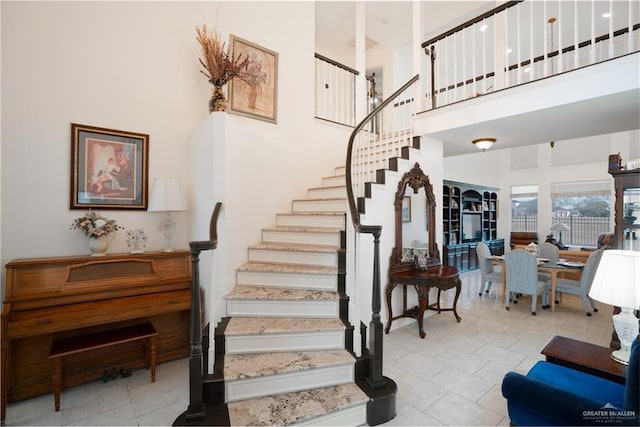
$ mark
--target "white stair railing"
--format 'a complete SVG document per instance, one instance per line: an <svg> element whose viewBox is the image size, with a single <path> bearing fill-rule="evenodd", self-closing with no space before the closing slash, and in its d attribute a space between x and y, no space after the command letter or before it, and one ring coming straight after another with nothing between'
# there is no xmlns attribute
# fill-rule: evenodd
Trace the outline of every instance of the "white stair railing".
<svg viewBox="0 0 640 427"><path fill-rule="evenodd" d="M431 87L426 96L431 99L428 108L435 108L498 90L533 81L625 55L640 50L640 2L633 0L604 1L600 0L549 0L510 1L421 44L430 59L431 65L426 74Z"/></svg>

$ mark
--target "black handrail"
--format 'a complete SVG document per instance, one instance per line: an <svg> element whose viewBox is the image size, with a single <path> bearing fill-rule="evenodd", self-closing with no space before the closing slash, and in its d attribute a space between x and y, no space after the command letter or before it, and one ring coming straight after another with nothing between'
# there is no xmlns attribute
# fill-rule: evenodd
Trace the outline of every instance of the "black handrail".
<svg viewBox="0 0 640 427"><path fill-rule="evenodd" d="M421 47L424 48L461 30L482 21L486 18L494 15L518 4L523 2L525 0L518 0L516 1L510 1L503 4L463 23L449 30L422 43Z"/></svg>
<svg viewBox="0 0 640 427"><path fill-rule="evenodd" d="M193 241L189 242L192 261L192 279L190 321L190 345L189 368L189 382L190 398L189 405L185 414L187 421L200 420L206 418L206 411L204 403L203 374L202 334L201 319L200 289L199 274L199 256L200 252L217 248L217 223L220 212L222 206L222 202L217 202L211 216L209 231L209 240L203 241Z"/></svg>
<svg viewBox="0 0 640 427"><path fill-rule="evenodd" d="M321 60L337 67L354 74L355 75L359 75L359 71L356 70L338 62L329 58L318 53L315 53L314 56L317 59Z"/></svg>
<svg viewBox="0 0 640 427"><path fill-rule="evenodd" d="M352 158L354 141L358 133L381 111L389 105L393 106L392 102L420 78L416 75L389 97L383 101L356 126L349 139L346 161L346 182L347 198L355 232L372 234L374 239L374 249L372 295L372 316L369 328L369 340L370 344L368 366L369 372L365 382L373 389L381 389L390 385L383 376L383 326L381 320L381 291L379 247L382 225L362 225L360 221L360 215L356 206L356 202L353 191L351 175L352 171Z"/></svg>
<svg viewBox="0 0 640 427"><path fill-rule="evenodd" d="M389 97L383 101L374 109L356 126L349 139L346 160L346 180L347 198L354 227L358 233L372 233L372 231L366 231L370 226L363 226L360 221L360 216L357 208L352 186L351 171L352 167L351 162L354 140L357 135L377 114L394 100L409 87L419 79L419 74L417 74Z"/></svg>

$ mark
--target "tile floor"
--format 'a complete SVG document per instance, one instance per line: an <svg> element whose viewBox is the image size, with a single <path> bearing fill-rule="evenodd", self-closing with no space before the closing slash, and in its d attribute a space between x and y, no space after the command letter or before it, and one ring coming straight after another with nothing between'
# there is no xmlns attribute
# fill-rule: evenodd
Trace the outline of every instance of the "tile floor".
<svg viewBox="0 0 640 427"><path fill-rule="evenodd" d="M529 296L506 312L499 286L494 286L489 294L479 297L480 273L476 271L460 275L463 283L458 312L462 318L461 323L456 323L452 313L431 314L425 321L426 339L419 339L415 322L392 331L384 338L384 374L398 382L397 417L385 424L391 426L445 425L450 426L492 426L509 424L505 402L500 391L501 380L507 371L514 370L524 373L537 361L543 359L539 352L554 335L563 335L608 347L611 331L611 307L599 305L600 311L589 317L585 316L578 297L566 296L553 313L539 307L537 316L531 316ZM42 425L59 426L74 425L97 426L170 426L176 417L186 409L188 401L188 367L187 358L159 365L156 384L150 384L148 371L138 370L130 377L105 383L99 381L63 390L60 412L54 412L52 394L8 404L6 425Z"/></svg>

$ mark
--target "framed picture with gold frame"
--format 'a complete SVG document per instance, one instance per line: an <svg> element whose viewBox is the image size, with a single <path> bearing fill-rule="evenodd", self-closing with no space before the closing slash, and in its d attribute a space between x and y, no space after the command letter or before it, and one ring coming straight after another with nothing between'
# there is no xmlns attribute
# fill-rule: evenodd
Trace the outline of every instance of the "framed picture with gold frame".
<svg viewBox="0 0 640 427"><path fill-rule="evenodd" d="M144 134L71 123L71 166L70 209L133 209L146 210L148 201L148 154L149 134Z"/></svg>
<svg viewBox="0 0 640 427"><path fill-rule="evenodd" d="M277 123L277 88L278 66L278 53L231 34L230 39L231 52L236 58L240 56L249 58L247 70L243 77L235 78L229 83L229 112L270 122Z"/></svg>

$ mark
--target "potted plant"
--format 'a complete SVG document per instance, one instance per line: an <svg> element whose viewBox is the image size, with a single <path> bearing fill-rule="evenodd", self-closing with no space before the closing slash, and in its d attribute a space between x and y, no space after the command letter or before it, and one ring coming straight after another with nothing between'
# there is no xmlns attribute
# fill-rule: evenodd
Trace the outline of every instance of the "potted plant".
<svg viewBox="0 0 640 427"><path fill-rule="evenodd" d="M209 31L205 23L200 27L196 27L196 39L200 46L202 55L199 59L200 64L205 68L201 72L213 86L212 96L209 103L209 111L225 111L227 107L225 98L222 89L229 81L236 77L243 76L246 74L247 67L250 63L250 59L246 56L240 55L236 57L226 49L225 43L221 41L216 31Z"/></svg>

